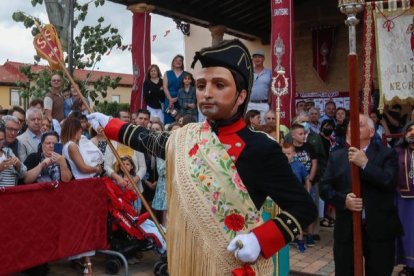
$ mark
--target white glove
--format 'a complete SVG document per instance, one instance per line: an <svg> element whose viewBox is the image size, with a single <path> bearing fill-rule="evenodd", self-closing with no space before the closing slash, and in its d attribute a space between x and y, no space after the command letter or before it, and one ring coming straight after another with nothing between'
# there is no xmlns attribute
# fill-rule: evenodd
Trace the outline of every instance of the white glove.
<svg viewBox="0 0 414 276"><path fill-rule="evenodd" d="M235 237L228 245L227 250L234 253L236 258L245 263L252 263L256 261L261 251L261 248L257 238L253 232L248 234L240 234ZM239 249L238 245L244 245Z"/></svg>
<svg viewBox="0 0 414 276"><path fill-rule="evenodd" d="M98 131L99 127L105 128L111 118L111 117L101 113L97 112L87 115L87 117L89 122L95 131Z"/></svg>

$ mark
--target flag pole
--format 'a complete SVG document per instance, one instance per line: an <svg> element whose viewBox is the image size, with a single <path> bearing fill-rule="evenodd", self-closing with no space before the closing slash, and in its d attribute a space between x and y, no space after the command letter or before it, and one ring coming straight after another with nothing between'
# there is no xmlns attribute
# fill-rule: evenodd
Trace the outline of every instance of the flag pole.
<svg viewBox="0 0 414 276"><path fill-rule="evenodd" d="M142 194L139 190L129 172L125 167L122 162L118 153L111 142L106 135L103 135L107 143L111 150L114 155L122 170L125 174L133 189L142 201L142 203L150 215L160 233L165 240L166 238L165 230L161 226L158 221L151 209L151 207L145 199ZM42 37L58 62L61 68L72 85L81 97L82 102L87 108L90 113L92 113L92 111L88 104L86 100L80 91L78 86L70 74L62 60L58 56L48 40L43 32L43 29L35 18L34 22L40 33Z"/></svg>
<svg viewBox="0 0 414 276"><path fill-rule="evenodd" d="M280 97L288 93L288 78L285 77L285 71L280 68L276 68L277 76L272 78L271 88L272 92L276 97L275 121L276 137L275 138L278 143L280 143L280 107L281 109ZM279 276L280 264L280 256L278 251L275 255L275 276ZM272 202L273 208L271 216L272 219L277 215L281 213L281 208L275 204L277 203Z"/></svg>
<svg viewBox="0 0 414 276"><path fill-rule="evenodd" d="M359 115L359 104L358 81L358 57L356 51L356 26L359 22L356 16L358 12L362 11L363 7L362 0L339 0L338 5L341 12L348 16L345 22L349 29L349 45L348 64L349 86L350 108L350 112L351 146L360 149ZM354 276L363 276L362 232L361 212L352 211L353 227L354 266ZM361 189L359 171L360 171L359 167L354 164L351 164L351 171L352 191L357 197L361 197Z"/></svg>

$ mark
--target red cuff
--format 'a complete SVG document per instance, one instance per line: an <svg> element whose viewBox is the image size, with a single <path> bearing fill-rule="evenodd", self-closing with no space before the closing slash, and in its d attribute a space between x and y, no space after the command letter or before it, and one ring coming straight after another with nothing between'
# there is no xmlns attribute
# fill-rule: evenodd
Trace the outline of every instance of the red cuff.
<svg viewBox="0 0 414 276"><path fill-rule="evenodd" d="M256 236L258 240L261 247L262 254L266 259L274 255L278 251L285 246L286 243L283 235L277 226L273 221L270 220L265 223L253 229L252 231Z"/></svg>
<svg viewBox="0 0 414 276"><path fill-rule="evenodd" d="M104 130L104 132L107 137L112 140L119 141L119 134L121 127L127 123L117 118L114 118L110 120L109 121Z"/></svg>

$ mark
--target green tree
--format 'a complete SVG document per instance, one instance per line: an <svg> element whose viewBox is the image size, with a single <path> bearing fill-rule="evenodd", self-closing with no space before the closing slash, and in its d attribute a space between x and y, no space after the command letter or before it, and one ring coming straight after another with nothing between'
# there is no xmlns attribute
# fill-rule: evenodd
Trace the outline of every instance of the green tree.
<svg viewBox="0 0 414 276"><path fill-rule="evenodd" d="M93 0L84 4L80 4L75 0L74 11L74 28L80 28L79 34L74 37L73 46L74 51L73 54L75 68L89 70L86 80L77 80L82 94L91 98L96 105L99 97L105 98L109 87L115 89L121 80L120 76L112 79L108 76L102 76L92 82L89 81L92 75L92 71L101 60L105 54L110 52L115 48L126 50L128 46L122 44L122 38L117 29L113 26L104 24L105 19L101 16L94 27L84 24L91 4L93 3L96 9L105 4L105 0ZM20 87L20 95L27 104L29 98L41 98L50 90L50 81L51 75L56 73L47 68L40 71L35 71L31 65L19 67L19 72L26 76L26 81L17 81L16 85ZM39 33L38 29L35 25L35 20L40 24L40 20L22 12L14 12L12 16L14 21L23 23L26 28L30 28L33 36ZM32 5L34 6L43 4L43 0L30 0ZM40 56L34 55L34 64L37 65L40 60ZM65 80L66 85L69 82Z"/></svg>
<svg viewBox="0 0 414 276"><path fill-rule="evenodd" d="M117 117L120 110L130 110L130 105L128 104L122 104L115 102L107 103L109 102L105 101L102 103L97 104L96 109L96 111L106 114L113 117Z"/></svg>

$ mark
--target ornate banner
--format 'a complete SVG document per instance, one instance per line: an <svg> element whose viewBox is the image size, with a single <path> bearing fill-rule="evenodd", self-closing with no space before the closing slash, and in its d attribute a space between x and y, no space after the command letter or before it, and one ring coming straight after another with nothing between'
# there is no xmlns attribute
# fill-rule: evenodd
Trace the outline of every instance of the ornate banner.
<svg viewBox="0 0 414 276"><path fill-rule="evenodd" d="M379 89L381 94L379 106L381 110L384 104L397 103L405 103L409 102L414 104L414 8L412 8L412 4L410 0L397 1L376 2L373 14L375 26L375 36L377 56L377 66L379 78Z"/></svg>
<svg viewBox="0 0 414 276"><path fill-rule="evenodd" d="M43 38L40 32L35 36L33 42L35 48L38 56L47 60L51 69L56 70L60 69L59 61L57 57L63 62L63 53L61 44L54 26L50 24L44 26L42 31L47 41ZM53 53L53 50L56 54L56 57Z"/></svg>
<svg viewBox="0 0 414 276"><path fill-rule="evenodd" d="M288 80L288 87L289 91L287 95L281 97L281 106L280 123L289 127L291 119L294 115L295 107L295 92L296 88L295 79L295 72L294 39L294 16L293 1L283 0L272 0L271 8L272 30L271 36L272 50L272 66L273 70L272 73L275 78L278 70L282 70L285 72L285 76ZM276 96L273 96L272 103L272 108L275 109Z"/></svg>
<svg viewBox="0 0 414 276"><path fill-rule="evenodd" d="M133 78L133 85L131 94L130 109L131 112L135 112L141 108L145 108L146 106L143 96L142 90L146 72L149 67L151 63L151 42L150 38L151 20L151 16L146 12L137 12L133 14L132 43Z"/></svg>

